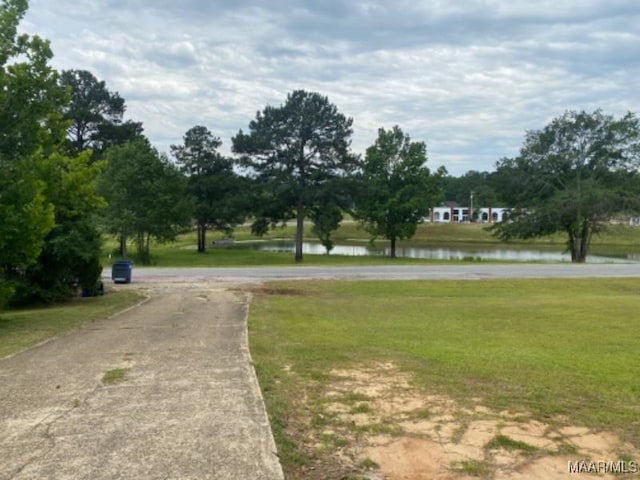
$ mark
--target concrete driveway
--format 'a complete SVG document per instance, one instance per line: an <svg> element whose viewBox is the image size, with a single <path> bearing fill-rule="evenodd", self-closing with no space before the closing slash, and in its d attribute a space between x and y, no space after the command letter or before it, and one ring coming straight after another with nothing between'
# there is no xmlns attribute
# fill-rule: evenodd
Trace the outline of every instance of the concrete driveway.
<svg viewBox="0 0 640 480"><path fill-rule="evenodd" d="M142 305L109 319L93 323L41 345L0 361L0 479L282 479L282 472L247 347L247 301L243 297L207 283L154 286L150 290L151 298ZM126 369L122 381L108 384L103 382L104 373L116 369Z"/></svg>

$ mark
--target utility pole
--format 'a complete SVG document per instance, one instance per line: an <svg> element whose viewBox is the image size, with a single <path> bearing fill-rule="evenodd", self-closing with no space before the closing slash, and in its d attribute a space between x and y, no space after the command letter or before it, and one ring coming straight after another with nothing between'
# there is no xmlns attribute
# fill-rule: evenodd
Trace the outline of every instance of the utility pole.
<svg viewBox="0 0 640 480"><path fill-rule="evenodd" d="M469 217L469 221L471 222L475 221L473 219L473 207L474 193L472 190L470 193L470 202Z"/></svg>

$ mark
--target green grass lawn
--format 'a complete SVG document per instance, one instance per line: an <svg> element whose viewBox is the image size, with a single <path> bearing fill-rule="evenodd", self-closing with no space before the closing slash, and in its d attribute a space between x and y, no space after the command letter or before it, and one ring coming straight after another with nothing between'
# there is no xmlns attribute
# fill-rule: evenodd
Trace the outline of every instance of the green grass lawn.
<svg viewBox="0 0 640 480"><path fill-rule="evenodd" d="M417 387L426 393L445 394L464 405L478 396L489 409L529 412L532 418L548 423L563 417L568 424L613 431L636 444L640 444L640 379L638 311L640 279L592 279L583 280L544 280L349 282L280 283L271 285L271 294L258 293L252 303L250 317L250 346L284 464L304 462L295 442L315 425L290 425L296 411L315 408L331 379L330 370L390 361L412 374Z"/></svg>
<svg viewBox="0 0 640 480"><path fill-rule="evenodd" d="M107 292L105 296L91 298L75 299L68 302L46 307L17 309L0 312L0 358L20 351L54 336L89 322L108 317L134 304L142 299L141 295L133 291L124 291L120 292Z"/></svg>
<svg viewBox="0 0 640 480"><path fill-rule="evenodd" d="M262 252L254 250L210 246L212 240L220 239L225 236L218 232L209 232L207 250L204 254L197 253L195 249L197 242L195 232L189 232L179 236L176 242L161 244L153 244L151 249L152 263L157 266L181 266L185 267L294 265L293 255L289 253ZM561 235L555 235L533 240L505 243L492 236L486 229L487 224L421 224L412 239L400 241L397 248L420 247L476 247L516 249L534 249L561 252L565 250L565 238ZM640 228L617 225L608 227L602 234L594 236L591 253L598 255L614 255L623 256L631 251L640 251ZM373 257L354 257L335 255L305 255L304 264L333 265L355 265L396 263L437 262L431 260ZM366 245L371 241L370 236L354 222L346 222L333 234L334 242L341 245ZM266 240L285 240L293 242L295 235L295 228L290 225L286 227L273 229L263 238L252 235L249 227L238 227L234 233L234 238L239 242ZM105 242L103 264L109 267L117 244L114 238L107 238ZM310 224L305 226L305 241L318 241L310 230ZM388 247L388 240L378 239L374 242L377 247ZM133 245L129 245L129 254L135 254Z"/></svg>

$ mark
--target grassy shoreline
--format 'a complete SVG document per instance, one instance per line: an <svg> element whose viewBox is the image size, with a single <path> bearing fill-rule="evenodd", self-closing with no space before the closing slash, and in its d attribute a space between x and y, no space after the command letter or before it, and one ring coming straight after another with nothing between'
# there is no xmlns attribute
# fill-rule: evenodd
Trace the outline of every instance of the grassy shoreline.
<svg viewBox="0 0 640 480"><path fill-rule="evenodd" d="M181 266L185 267L287 265L294 264L292 254L260 251L239 248L213 247L211 242L225 237L222 233L212 232L208 237L207 251L203 254L196 253L196 236L193 231L179 236L176 242L165 244L154 244L151 251L152 263L157 266ZM564 237L558 234L534 240L503 243L488 232L485 224L421 224L412 239L400 241L397 248L429 247L436 248L479 248L519 250L531 249L559 253L566 250ZM640 228L621 225L611 225L606 231L594 238L591 250L592 255L621 256L631 252L640 252ZM304 264L333 265L362 265L428 263L455 263L455 261L399 258L394 259L378 256L361 257L338 255L314 255L306 254ZM381 248L388 246L388 241L379 239L372 243L370 237L355 222L346 222L333 235L334 243L342 245L374 245ZM281 240L293 242L296 230L291 226L273 229L263 238L252 235L248 226L237 228L233 237L239 242L251 242ZM113 237L105 241L103 264L109 266L117 245ZM310 225L305 226L305 240L312 242L318 241L310 232ZM130 246L130 253L134 255L134 248Z"/></svg>

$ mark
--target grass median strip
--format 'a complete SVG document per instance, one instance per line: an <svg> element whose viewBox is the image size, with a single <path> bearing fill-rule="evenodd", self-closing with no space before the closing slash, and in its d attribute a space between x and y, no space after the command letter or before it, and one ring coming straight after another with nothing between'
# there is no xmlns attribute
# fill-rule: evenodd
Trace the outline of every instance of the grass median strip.
<svg viewBox="0 0 640 480"><path fill-rule="evenodd" d="M330 445L322 449L304 442L314 430L343 439L348 437L342 429L346 417L354 421L352 440L377 430L386 423L358 425L358 418L375 418L376 405L354 391L355 402L336 407L335 385L342 370L391 363L398 368L388 370L388 376L408 375L407 381L394 387L397 394L404 388L412 388L423 396L441 395L470 410L479 402L492 411L523 412L524 420L541 422L553 428L576 424L595 431L610 430L637 446L640 442L638 414L640 366L635 359L640 348L640 329L636 328L640 279L552 280L438 281L430 282L398 281L280 283L258 292L251 307L250 324L251 349L285 467L293 479L297 470L327 457ZM385 376L372 376L371 388L384 381ZM298 295L281 294L294 289ZM393 425L385 428L393 433Z"/></svg>

